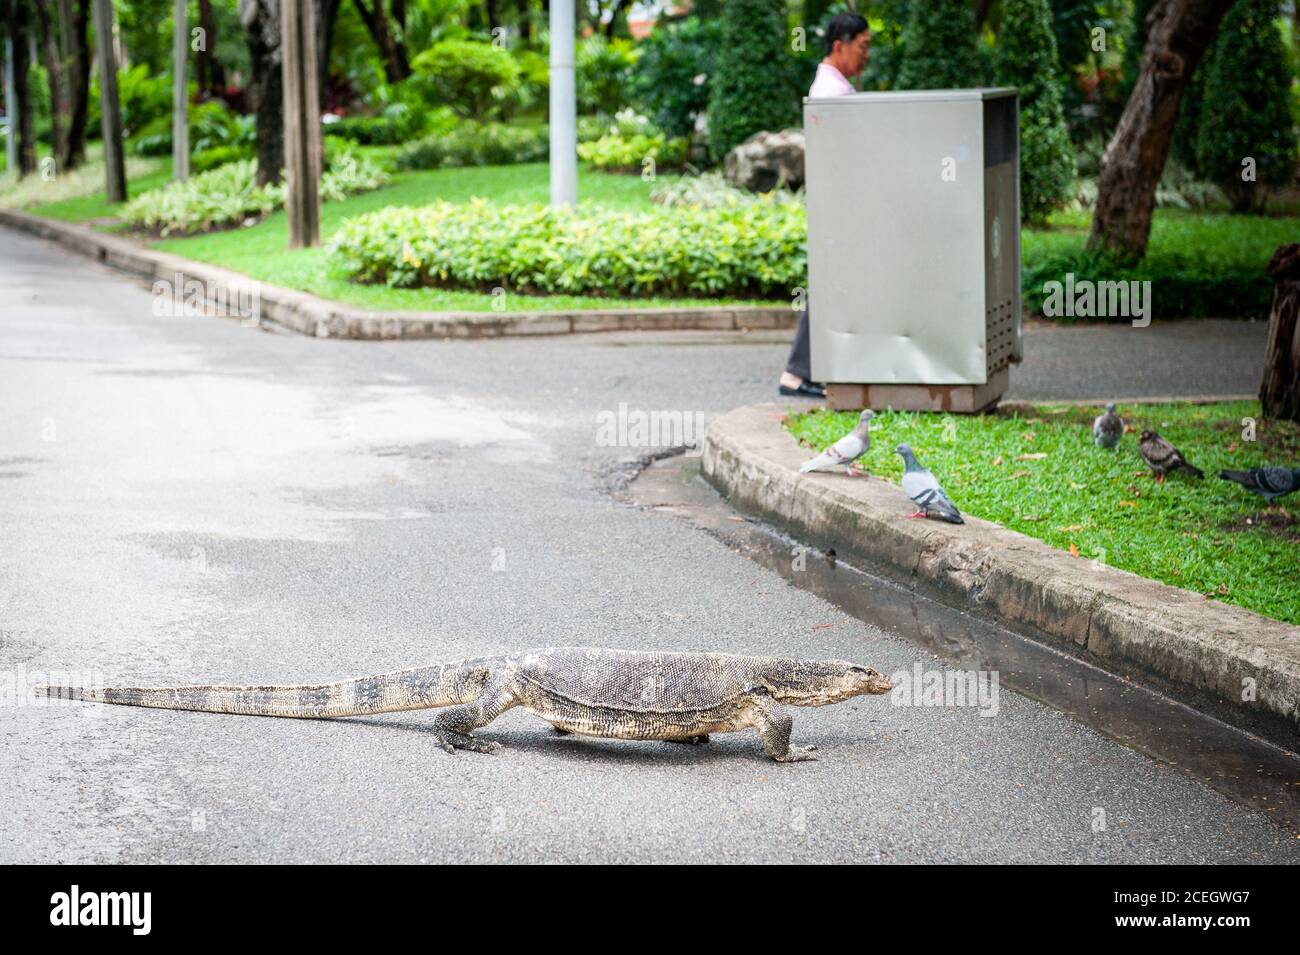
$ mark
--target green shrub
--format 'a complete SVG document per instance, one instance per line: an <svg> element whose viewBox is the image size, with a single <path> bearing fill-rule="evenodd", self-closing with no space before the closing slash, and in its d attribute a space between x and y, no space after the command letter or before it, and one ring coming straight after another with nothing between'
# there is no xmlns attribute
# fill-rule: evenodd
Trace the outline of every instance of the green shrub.
<svg viewBox="0 0 1300 955"><path fill-rule="evenodd" d="M420 80L417 85L428 101L449 106L461 116L480 118L493 117L508 111L517 95L521 84L521 69L509 52L490 43L448 39L437 43L418 55L411 64Z"/></svg>
<svg viewBox="0 0 1300 955"><path fill-rule="evenodd" d="M231 111L223 102L212 100L191 107L189 111L189 142L191 153L203 152L220 147L231 147L251 156L255 148L255 116L242 116ZM140 133L134 147L137 154L144 156L168 156L172 150L172 131L170 111L166 116L155 117Z"/></svg>
<svg viewBox="0 0 1300 955"><path fill-rule="evenodd" d="M578 144L578 154L580 158L591 163L597 169L614 172L643 172L645 160L651 160L658 169L682 166L686 159L687 141L683 138L667 139L661 131L652 135L636 134L626 137L615 135L606 136L594 142Z"/></svg>
<svg viewBox="0 0 1300 955"><path fill-rule="evenodd" d="M901 63L896 80L896 88L918 90L978 87L985 84L989 71L987 56L979 42L972 5L966 0L921 0L910 4L910 14L902 35Z"/></svg>
<svg viewBox="0 0 1300 955"><path fill-rule="evenodd" d="M395 158L396 168L411 170L466 166L496 165L542 161L549 156L549 135L547 127L529 127L464 121L447 134L426 137L410 144L400 151Z"/></svg>
<svg viewBox="0 0 1300 955"><path fill-rule="evenodd" d="M711 80L715 72L722 34L720 23L716 20L706 21L692 16L680 22L657 28L640 45L641 53L632 72L628 89L632 101L649 114L654 123L671 136L689 136L694 130L696 117L708 109Z"/></svg>
<svg viewBox="0 0 1300 955"><path fill-rule="evenodd" d="M728 207L766 200L759 195L733 186L718 172L709 172L698 175L668 178L651 190L650 199L653 204L669 207L688 207L709 208Z"/></svg>
<svg viewBox="0 0 1300 955"><path fill-rule="evenodd" d="M141 194L124 207L121 217L128 225L165 234L195 232L238 223L249 217L260 217L281 206L284 200L284 185L258 186L257 181L257 164L254 158L223 164L216 168ZM321 178L320 193L322 201L335 201L351 194L376 188L386 182L386 176L372 161L358 157L352 150L332 150L327 153L328 167Z"/></svg>
<svg viewBox="0 0 1300 955"><path fill-rule="evenodd" d="M998 83L1018 88L1020 96L1020 199L1022 220L1043 222L1049 213L1072 198L1075 174L1074 151L1065 120L1057 77L1060 71L1048 0L1003 0L1003 27L998 39L995 62Z"/></svg>
<svg viewBox="0 0 1300 955"><path fill-rule="evenodd" d="M166 234L177 232L193 232L239 221L247 217L265 215L283 203L282 186L258 186L256 180L256 160L249 159L229 164L144 193L129 202L123 210L122 218L129 225Z"/></svg>
<svg viewBox="0 0 1300 955"><path fill-rule="evenodd" d="M392 207L344 221L331 243L332 255L355 280L404 287L430 286L487 289L499 286L526 293L741 296L786 296L804 281L806 264L802 205L793 201L767 201L720 209L667 209L650 212L626 212L593 206L495 205L477 199L461 206L442 202L421 208Z"/></svg>
<svg viewBox="0 0 1300 955"><path fill-rule="evenodd" d="M599 113L612 114L622 106L624 101L624 88L637 58L636 51L630 41L621 39L607 40L601 34L595 34L580 41L575 52L576 93L578 110L584 114Z"/></svg>
<svg viewBox="0 0 1300 955"><path fill-rule="evenodd" d="M253 158L252 150L248 147L234 146L218 146L192 154L190 162L191 175L202 173L233 162Z"/></svg>
<svg viewBox="0 0 1300 955"><path fill-rule="evenodd" d="M803 90L798 90L784 0L727 0L721 16L721 41L715 74L711 83L708 113L710 155L719 163L736 146L757 132L799 125Z"/></svg>
<svg viewBox="0 0 1300 955"><path fill-rule="evenodd" d="M645 117L628 108L616 114L614 122L600 139L578 144L578 154L581 159L591 162L595 168L613 172L641 172L646 159L651 160L657 168L681 166L686 160L687 140L680 138L669 139Z"/></svg>
<svg viewBox="0 0 1300 955"><path fill-rule="evenodd" d="M1288 88L1291 77L1286 51L1275 22L1279 5L1273 0L1240 0L1226 13L1205 72L1202 111L1196 149L1198 172L1219 184L1239 213L1260 209L1270 188L1289 184L1296 168L1296 140ZM1243 181L1245 160L1254 159L1256 181Z"/></svg>

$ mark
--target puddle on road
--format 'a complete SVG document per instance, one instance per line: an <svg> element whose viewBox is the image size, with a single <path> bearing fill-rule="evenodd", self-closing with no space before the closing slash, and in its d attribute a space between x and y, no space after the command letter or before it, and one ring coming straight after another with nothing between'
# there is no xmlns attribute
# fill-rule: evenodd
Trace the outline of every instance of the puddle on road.
<svg viewBox="0 0 1300 955"><path fill-rule="evenodd" d="M805 570L794 572L790 552L797 542L769 526L738 514L699 475L699 459L678 456L653 462L627 488L628 501L684 519L799 588L815 594L850 615L929 650L951 666L968 670L998 670L1001 685L1040 701L1267 816L1291 832L1300 832L1300 756L1049 646L914 592L899 582L809 548Z"/></svg>

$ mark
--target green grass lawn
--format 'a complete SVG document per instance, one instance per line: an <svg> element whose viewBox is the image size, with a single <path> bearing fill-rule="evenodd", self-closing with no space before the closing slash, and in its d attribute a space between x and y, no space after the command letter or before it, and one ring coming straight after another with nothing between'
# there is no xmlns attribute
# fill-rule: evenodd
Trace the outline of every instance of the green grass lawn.
<svg viewBox="0 0 1300 955"><path fill-rule="evenodd" d="M242 272L262 281L309 291L317 295L372 310L491 310L495 303L491 295L475 292L433 289L395 289L382 285L361 285L351 282L342 270L332 266L326 248L289 251L287 247L287 221L283 211L272 214L253 226L195 236L162 239L151 243L155 248ZM420 206L442 199L458 203L480 196L501 204L549 201L549 173L546 163L457 168L395 173L391 186L322 205L322 238L325 243L343 219L389 206ZM506 311L586 309L635 306L652 307L716 305L729 303L762 304L752 300L730 299L606 298L586 296L510 296L506 300ZM656 185L637 176L613 175L579 170L580 199L618 208L649 208L649 191ZM110 216L114 207L93 196L34 207L32 212L68 219ZM166 181L165 171L156 183L152 176L131 186L133 195Z"/></svg>
<svg viewBox="0 0 1300 955"><path fill-rule="evenodd" d="M1232 216L1225 213L1162 209L1156 211L1148 257L1131 270L1093 265L1083 251L1090 216L1085 210L1055 213L1048 227L1022 231L1026 306L1033 311L1041 300L1043 282L1073 270L1079 277L1152 279L1156 316L1230 314L1231 303L1250 301L1245 313L1265 315L1272 289L1262 270L1276 246L1296 239L1296 217ZM248 228L156 241L155 247L242 272L270 283L297 288L369 310L491 310L497 303L485 293L424 288L402 289L354 284L330 259L325 248L287 251L287 225L283 213L276 213ZM548 201L549 173L545 163L395 173L390 186L322 206L322 235L326 242L343 219L388 206L421 206L440 199L459 203L478 196L500 204ZM28 184L21 204L37 213L71 221L103 220L117 212L95 189L103 167L79 173L86 185L77 196L67 182L55 201L39 202L42 191ZM759 304L751 299L640 299L510 295L505 301L507 311L644 306L687 306L732 303ZM648 208L652 184L638 177L599 173L583 167L578 175L581 201L628 209ZM130 190L133 196L167 182L167 161L132 159L133 163L153 163L132 176ZM392 147L362 147L363 152L381 161L392 154ZM0 204L14 204L16 200L0 189Z"/></svg>
<svg viewBox="0 0 1300 955"><path fill-rule="evenodd" d="M1300 427L1288 422L1263 421L1257 401L1199 405L1152 405L1119 408L1134 433L1126 433L1117 452L1094 447L1090 424L1100 409L1047 405L976 416L878 411L872 422L873 441L865 465L873 474L897 483L903 466L893 448L908 442L964 513L992 521L1072 553L1237 605L1279 620L1300 624L1300 516L1300 497L1280 500L1266 513L1262 499L1216 476L1221 468L1241 469L1266 464L1300 466ZM1207 474L1202 481L1175 473L1162 485L1154 482L1137 452L1137 433L1146 428L1156 429ZM858 413L820 410L789 417L790 431L818 451L854 427ZM1242 439L1242 418L1256 419L1256 441ZM899 513L909 513L910 502L899 491Z"/></svg>

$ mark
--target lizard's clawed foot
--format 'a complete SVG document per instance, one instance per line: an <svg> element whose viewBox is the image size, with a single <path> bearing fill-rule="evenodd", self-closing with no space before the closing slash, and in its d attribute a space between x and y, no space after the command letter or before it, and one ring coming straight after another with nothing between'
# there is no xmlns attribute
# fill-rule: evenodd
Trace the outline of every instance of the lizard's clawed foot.
<svg viewBox="0 0 1300 955"><path fill-rule="evenodd" d="M462 734L445 731L435 731L435 739L444 750L450 754L454 754L457 749L462 749L482 753L493 753L502 749L501 744L494 741L480 740L466 734Z"/></svg>
<svg viewBox="0 0 1300 955"><path fill-rule="evenodd" d="M780 756L774 757L775 761L784 762L816 761L817 757L812 752L816 750L816 746L800 746L790 745L784 755Z"/></svg>

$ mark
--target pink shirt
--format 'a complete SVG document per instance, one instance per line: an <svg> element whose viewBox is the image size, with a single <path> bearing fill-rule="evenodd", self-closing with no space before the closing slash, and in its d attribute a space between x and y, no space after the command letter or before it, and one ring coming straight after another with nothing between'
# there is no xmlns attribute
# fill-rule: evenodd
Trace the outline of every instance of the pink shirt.
<svg viewBox="0 0 1300 955"><path fill-rule="evenodd" d="M816 76L808 92L808 97L830 97L851 94L856 91L849 81L833 65L823 62L818 65Z"/></svg>

